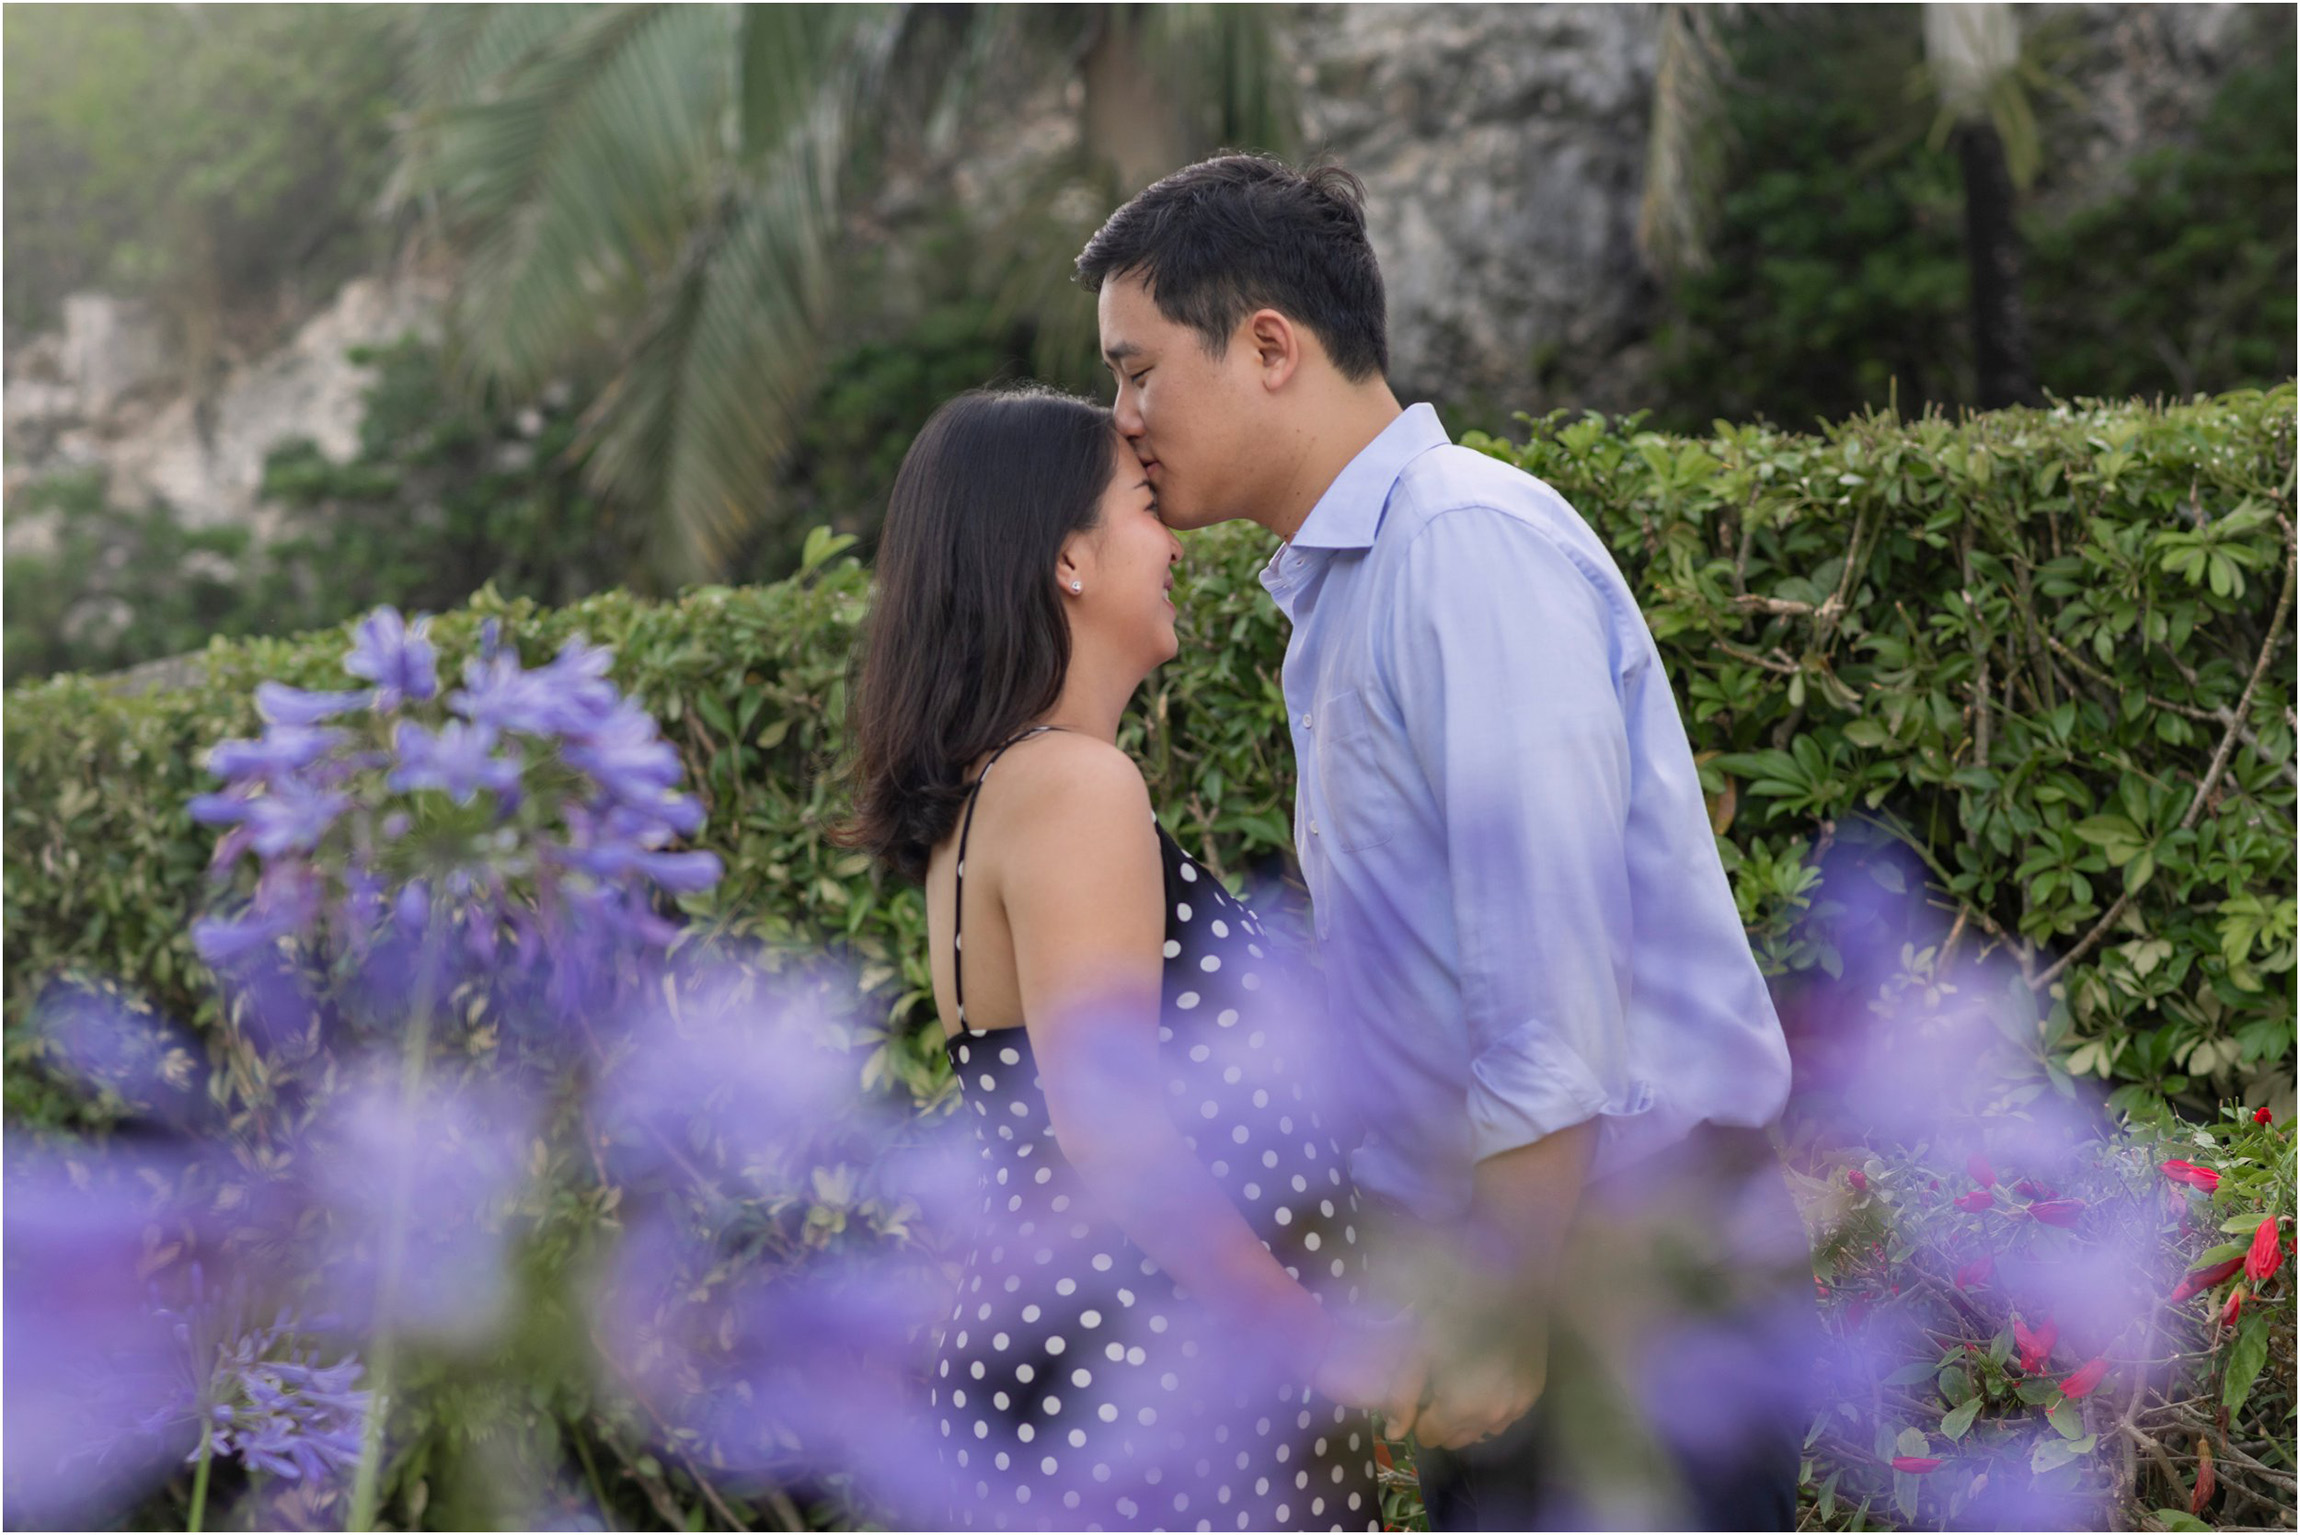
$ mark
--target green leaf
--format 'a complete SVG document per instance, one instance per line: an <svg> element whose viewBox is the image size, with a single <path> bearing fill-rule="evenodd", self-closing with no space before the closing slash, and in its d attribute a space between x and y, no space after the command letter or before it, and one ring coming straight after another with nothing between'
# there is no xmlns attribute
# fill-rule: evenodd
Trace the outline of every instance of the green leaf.
<svg viewBox="0 0 2300 1535"><path fill-rule="evenodd" d="M2089 1435L2077 1440L2056 1437L2039 1441L2032 1452L2030 1463L2032 1473L2041 1475L2072 1463L2090 1454L2096 1445L2096 1437Z"/></svg>
<svg viewBox="0 0 2300 1535"><path fill-rule="evenodd" d="M2232 1413L2243 1407L2267 1359L2272 1308L2262 1306L2247 1311L2238 1325L2237 1336L2229 1347L2224 1381L2223 1404Z"/></svg>
<svg viewBox="0 0 2300 1535"><path fill-rule="evenodd" d="M2053 1403L2047 1413L2048 1422L2062 1437L2073 1441L2085 1437L2087 1431L2079 1404L2064 1398Z"/></svg>
<svg viewBox="0 0 2300 1535"><path fill-rule="evenodd" d="M1940 1425L1940 1432L1952 1441L1959 1441L1969 1431L1982 1404L1982 1399L1976 1395L1945 1413Z"/></svg>

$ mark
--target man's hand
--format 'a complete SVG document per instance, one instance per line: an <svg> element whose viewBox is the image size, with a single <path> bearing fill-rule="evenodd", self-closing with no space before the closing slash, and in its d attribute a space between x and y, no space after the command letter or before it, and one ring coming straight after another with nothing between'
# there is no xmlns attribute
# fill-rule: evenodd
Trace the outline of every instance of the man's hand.
<svg viewBox="0 0 2300 1535"><path fill-rule="evenodd" d="M1458 1449L1499 1434L1530 1412L1546 1385L1546 1348L1537 1344L1530 1348L1521 1345L1453 1366L1436 1380L1430 1402L1420 1413L1417 1442L1441 1449Z"/></svg>
<svg viewBox="0 0 2300 1535"><path fill-rule="evenodd" d="M1597 1124L1588 1121L1479 1162L1474 1172L1472 1210L1463 1238L1455 1290L1446 1309L1449 1336L1438 1366L1432 1398L1420 1416L1419 1442L1453 1450L1499 1433L1530 1411L1546 1384L1548 1326L1560 1259L1596 1143Z"/></svg>
<svg viewBox="0 0 2300 1535"><path fill-rule="evenodd" d="M1427 1380L1426 1352L1410 1318L1384 1322L1370 1322L1351 1319L1337 1320L1312 1385L1322 1395L1338 1403L1382 1413L1387 1437L1400 1438L1413 1431Z"/></svg>

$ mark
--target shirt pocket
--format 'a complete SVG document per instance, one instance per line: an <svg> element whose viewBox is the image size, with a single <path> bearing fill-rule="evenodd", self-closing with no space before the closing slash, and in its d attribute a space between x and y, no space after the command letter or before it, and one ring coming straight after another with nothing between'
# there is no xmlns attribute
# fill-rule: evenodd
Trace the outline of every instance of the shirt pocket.
<svg viewBox="0 0 2300 1535"><path fill-rule="evenodd" d="M1325 824L1322 829L1339 852L1355 852L1389 842L1398 825L1398 806L1382 761L1382 742L1364 700L1356 690L1340 690L1323 706L1323 728L1314 733Z"/></svg>

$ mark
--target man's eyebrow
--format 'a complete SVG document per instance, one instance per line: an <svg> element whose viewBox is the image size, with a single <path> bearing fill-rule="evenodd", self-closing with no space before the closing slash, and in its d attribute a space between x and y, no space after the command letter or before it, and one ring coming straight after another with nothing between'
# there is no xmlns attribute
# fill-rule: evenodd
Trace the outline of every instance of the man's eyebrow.
<svg viewBox="0 0 2300 1535"><path fill-rule="evenodd" d="M1119 341L1104 349L1104 357L1113 363L1141 355L1142 348L1137 344L1130 341Z"/></svg>

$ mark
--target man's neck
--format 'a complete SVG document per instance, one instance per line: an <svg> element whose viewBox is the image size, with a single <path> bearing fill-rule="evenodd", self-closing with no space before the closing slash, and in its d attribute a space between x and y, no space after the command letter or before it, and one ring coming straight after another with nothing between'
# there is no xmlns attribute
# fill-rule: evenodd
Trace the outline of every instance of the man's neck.
<svg viewBox="0 0 2300 1535"><path fill-rule="evenodd" d="M1317 423L1296 445L1293 461L1264 505L1251 514L1254 520L1282 539L1290 542L1335 480L1404 410L1386 383L1378 380L1370 384L1345 388L1331 401L1306 415Z"/></svg>

